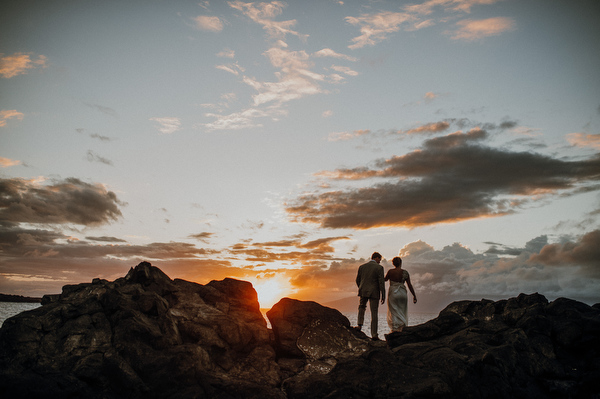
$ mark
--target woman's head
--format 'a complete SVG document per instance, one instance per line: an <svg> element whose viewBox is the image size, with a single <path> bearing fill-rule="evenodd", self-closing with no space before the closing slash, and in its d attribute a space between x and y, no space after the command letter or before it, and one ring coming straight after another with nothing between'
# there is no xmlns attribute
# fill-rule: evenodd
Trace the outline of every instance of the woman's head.
<svg viewBox="0 0 600 399"><path fill-rule="evenodd" d="M393 265L396 267L401 267L402 263L402 259L399 257L394 257L392 260Z"/></svg>

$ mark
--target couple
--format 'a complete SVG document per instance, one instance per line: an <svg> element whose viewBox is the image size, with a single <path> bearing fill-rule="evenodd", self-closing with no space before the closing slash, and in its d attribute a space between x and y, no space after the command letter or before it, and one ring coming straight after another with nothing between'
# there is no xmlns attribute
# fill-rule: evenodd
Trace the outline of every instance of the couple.
<svg viewBox="0 0 600 399"><path fill-rule="evenodd" d="M356 281L359 291L358 295L360 298L358 316L358 330L362 329L367 302L369 302L371 314L371 332L373 340L379 340L378 333L378 313L379 301L381 297L381 304L385 304L385 281L390 280L390 287L388 297L388 309L387 320L392 332L402 331L403 327L408 324L407 315L407 293L404 283L406 282L413 296L413 303L417 302L416 296L410 280L409 273L401 267L402 261L400 257L395 257L392 262L396 268L389 270L384 278L384 269L380 264L382 257L377 251L371 255L371 261L360 266L357 274Z"/></svg>

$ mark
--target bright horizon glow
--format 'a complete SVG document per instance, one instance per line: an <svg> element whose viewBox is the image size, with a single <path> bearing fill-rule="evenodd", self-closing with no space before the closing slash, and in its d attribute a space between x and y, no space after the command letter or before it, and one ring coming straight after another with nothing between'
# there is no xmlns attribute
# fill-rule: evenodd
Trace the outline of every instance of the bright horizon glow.
<svg viewBox="0 0 600 399"><path fill-rule="evenodd" d="M275 277L276 278L267 278L259 280L256 283L252 282L253 286L257 293L258 297L258 301L261 309L269 309L284 297L291 295L290 287L285 285L282 281Z"/></svg>

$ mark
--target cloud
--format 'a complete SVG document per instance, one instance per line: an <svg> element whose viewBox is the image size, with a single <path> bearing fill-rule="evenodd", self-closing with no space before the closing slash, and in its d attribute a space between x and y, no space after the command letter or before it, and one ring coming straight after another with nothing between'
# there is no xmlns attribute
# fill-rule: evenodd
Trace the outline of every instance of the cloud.
<svg viewBox="0 0 600 399"><path fill-rule="evenodd" d="M333 50L328 48L324 48L324 49L318 51L313 54L314 57L330 57L348 60L349 61L353 61L353 62L357 61L357 58L350 56L338 53Z"/></svg>
<svg viewBox="0 0 600 399"><path fill-rule="evenodd" d="M226 48L217 54L218 57L229 58L234 58L235 56L235 51L228 48Z"/></svg>
<svg viewBox="0 0 600 399"><path fill-rule="evenodd" d="M8 158L0 157L0 167L4 168L14 166L21 165L22 163L21 161L9 159Z"/></svg>
<svg viewBox="0 0 600 399"><path fill-rule="evenodd" d="M360 35L352 39L353 44L349 45L350 50L374 45L388 39L389 35L398 31L402 28L406 31L413 31L426 28L435 25L437 20L423 18L433 13L434 9L439 8L444 12L459 13L469 13L474 5L490 5L500 0L430 0L419 4L406 5L402 8L403 12L395 12L385 11L369 14L364 14L359 17L345 17L346 21L351 24L360 27ZM515 23L511 18L496 17L483 20L466 20L458 23L459 29L451 34L453 39L472 40L499 34L514 29ZM439 21L445 22L449 19L443 16Z"/></svg>
<svg viewBox="0 0 600 399"><path fill-rule="evenodd" d="M88 236L87 235L86 240L101 242L120 243L124 243L127 241L116 237L103 236L99 237Z"/></svg>
<svg viewBox="0 0 600 399"><path fill-rule="evenodd" d="M575 265L579 267L579 272L588 277L600 279L600 230L595 230L585 234L574 241L570 241L546 245L537 253L532 254L527 261L533 264L537 263L548 266L556 266Z"/></svg>
<svg viewBox="0 0 600 399"><path fill-rule="evenodd" d="M369 130L354 130L356 131L348 132L334 132L330 133L328 137L328 141L343 141L353 139L353 138L369 134L372 132Z"/></svg>
<svg viewBox="0 0 600 399"><path fill-rule="evenodd" d="M92 151L93 150L88 150L86 157L86 159L90 162L97 162L105 164L110 166L114 166L113 165L112 161L100 156Z"/></svg>
<svg viewBox="0 0 600 399"><path fill-rule="evenodd" d="M419 126L415 128L404 131L399 131L399 133L403 133L408 135L415 134L432 134L442 132L450 128L450 123L446 121L442 121L440 122L430 123L423 125Z"/></svg>
<svg viewBox="0 0 600 399"><path fill-rule="evenodd" d="M255 262L270 263L274 262L285 263L292 265L317 265L322 267L326 265L326 262L334 259L332 255L335 250L331 243L336 241L350 239L346 236L338 236L336 237L327 237L303 243L299 237L277 241L251 243L253 242L244 242L233 245L228 251L237 257L242 257L244 261Z"/></svg>
<svg viewBox="0 0 600 399"><path fill-rule="evenodd" d="M6 126L7 122L7 120L15 118L19 120L23 120L24 114L15 110L3 110L1 111L0 112L0 127Z"/></svg>
<svg viewBox="0 0 600 399"><path fill-rule="evenodd" d="M482 20L473 20L469 19L457 22L458 29L452 32L446 32L454 40L459 40L472 41L492 36L495 36L505 32L515 30L516 24L513 19L504 17L496 17Z"/></svg>
<svg viewBox="0 0 600 399"><path fill-rule="evenodd" d="M246 70L242 67L236 62L237 63L233 63L225 65L217 65L215 68L220 69L233 74L237 76L241 71L242 73Z"/></svg>
<svg viewBox="0 0 600 399"><path fill-rule="evenodd" d="M348 67L332 65L331 68L332 69L338 72L340 72L350 76L358 76L359 73L355 71Z"/></svg>
<svg viewBox="0 0 600 399"><path fill-rule="evenodd" d="M275 119L279 116L285 114L285 111L275 108L268 109L264 110L256 108L251 108L225 115L210 113L206 113L205 116L215 118L217 119L213 122L204 124L199 124L209 131L220 130L234 130L258 127L263 125L255 121L257 120L255 119L269 117Z"/></svg>
<svg viewBox="0 0 600 399"><path fill-rule="evenodd" d="M197 29L215 32L220 32L223 28L223 23L218 17L214 16L208 16L200 15L202 16L197 16L194 20L196 24Z"/></svg>
<svg viewBox="0 0 600 399"><path fill-rule="evenodd" d="M255 3L245 3L239 0L228 2L229 6L241 12L255 22L262 26L270 38L274 39L283 38L288 34L292 34L304 40L309 36L301 34L291 29L296 23L296 20L278 21L272 20L282 13L285 6L283 2L278 1Z"/></svg>
<svg viewBox="0 0 600 399"><path fill-rule="evenodd" d="M326 228L345 228L366 229L385 226L412 227L457 222L470 219L500 216L513 213L533 202L552 196L566 196L597 189L596 183L599 179L600 157L571 161L529 152L517 152L485 146L481 142L488 138L488 133L480 129L474 129L467 133L458 132L426 141L422 147L405 155L376 160L373 167L361 167L318 173L333 180L357 181L363 179L384 179L384 182L356 188L318 193L307 193L286 204L288 214L294 222L314 223Z"/></svg>
<svg viewBox="0 0 600 399"><path fill-rule="evenodd" d="M326 118L331 116L333 115L333 111L331 110L327 110L322 113L322 117Z"/></svg>
<svg viewBox="0 0 600 399"><path fill-rule="evenodd" d="M600 134L571 133L567 135L567 140L571 145L579 147L587 147L596 149L600 149Z"/></svg>
<svg viewBox="0 0 600 399"><path fill-rule="evenodd" d="M26 74L29 70L38 67L45 68L47 59L45 56L41 55L35 60L31 60L31 53L23 53L19 52L9 56L5 56L0 53L0 75L5 78L11 78L22 74Z"/></svg>
<svg viewBox="0 0 600 399"><path fill-rule="evenodd" d="M404 7L405 11L412 13L427 15L432 13L434 8L439 7L443 8L447 12L458 12L469 13L474 5L480 5L482 4L487 5L495 3L501 0L429 0L419 4L408 5Z"/></svg>
<svg viewBox="0 0 600 399"><path fill-rule="evenodd" d="M200 241L206 243L208 242L210 238L214 235L214 233L208 232L201 232L203 233L192 234L187 237L192 238L199 240L197 241Z"/></svg>
<svg viewBox="0 0 600 399"><path fill-rule="evenodd" d="M361 35L352 39L353 44L348 46L351 49L361 48L368 45L371 46L387 39L389 34L399 31L401 25L409 22L413 22L417 19L408 13L391 12L385 11L374 14L364 14L359 17L346 17L346 22L360 27Z"/></svg>
<svg viewBox="0 0 600 399"><path fill-rule="evenodd" d="M11 179L0 179L0 223L60 224L71 223L88 226L100 225L115 221L122 215L118 205L122 205L115 194L99 184L89 184L75 178L70 178L47 185L31 180L15 178Z"/></svg>
<svg viewBox="0 0 600 399"><path fill-rule="evenodd" d="M155 117L148 119L152 121L158 122L159 125L158 130L163 134L171 134L176 131L180 130L181 123L178 117Z"/></svg>
<svg viewBox="0 0 600 399"><path fill-rule="evenodd" d="M308 54L304 51L289 51L284 48L276 47L272 47L264 53L269 59L272 65L281 70L278 74L279 80L276 82L261 82L249 77L244 77L244 82L251 87L260 92L253 96L254 104L256 106L272 102L276 104L280 104L306 96L321 93L322 90L317 82L324 80L324 76L310 71L310 69L313 65Z"/></svg>
<svg viewBox="0 0 600 399"><path fill-rule="evenodd" d="M112 108L96 104L84 103L84 105L97 110L109 116L113 117L118 118L118 116L117 112L113 109Z"/></svg>

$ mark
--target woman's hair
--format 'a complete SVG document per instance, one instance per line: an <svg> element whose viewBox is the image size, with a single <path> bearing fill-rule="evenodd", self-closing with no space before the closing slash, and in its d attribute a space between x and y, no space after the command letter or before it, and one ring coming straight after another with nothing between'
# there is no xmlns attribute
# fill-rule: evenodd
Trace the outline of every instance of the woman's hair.
<svg viewBox="0 0 600 399"><path fill-rule="evenodd" d="M393 265L397 267L400 267L402 264L402 259L399 257L394 257L392 260Z"/></svg>

